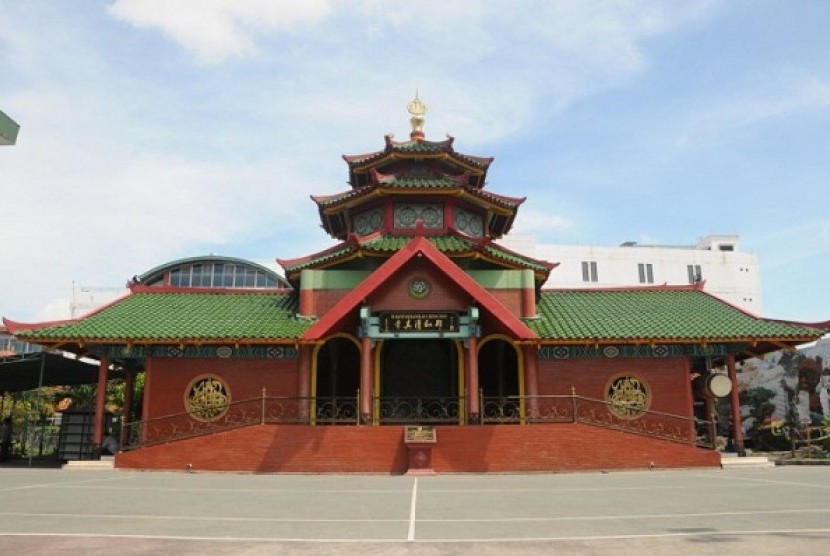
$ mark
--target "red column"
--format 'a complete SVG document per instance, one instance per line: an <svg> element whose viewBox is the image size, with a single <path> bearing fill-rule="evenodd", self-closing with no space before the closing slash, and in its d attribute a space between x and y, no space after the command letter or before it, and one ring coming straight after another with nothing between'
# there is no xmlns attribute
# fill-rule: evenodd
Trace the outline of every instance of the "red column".
<svg viewBox="0 0 830 556"><path fill-rule="evenodd" d="M736 373L735 356L731 353L727 355L727 361L728 375L732 383L732 389L730 395L732 420L734 440L737 453L741 456L745 455L742 420L739 397L738 384Z"/></svg>
<svg viewBox="0 0 830 556"><path fill-rule="evenodd" d="M123 413L122 418L122 424L121 433L119 441L120 446L124 446L125 441L130 438L127 434L129 430L131 418L131 410L133 402L134 392L134 381L136 372L132 369L126 369L125 374L124 388L125 388Z"/></svg>
<svg viewBox="0 0 830 556"><path fill-rule="evenodd" d="M372 405L374 382L373 349L371 337L363 337L361 340L361 363L360 386L360 421L364 424L372 424Z"/></svg>
<svg viewBox="0 0 830 556"><path fill-rule="evenodd" d="M687 386L685 390L685 394L688 411L688 413L692 418L689 426L690 428L690 437L692 440L696 439L697 433L697 428L695 418L694 394L693 389L691 359L687 357L684 359L685 375L687 378Z"/></svg>
<svg viewBox="0 0 830 556"><path fill-rule="evenodd" d="M477 339L474 335L467 338L467 374L468 396L468 422L472 424L480 423L479 377L478 376Z"/></svg>
<svg viewBox="0 0 830 556"><path fill-rule="evenodd" d="M527 344L523 346L525 382L525 390L524 394L529 403L526 408L529 417L533 418L538 416L538 358L536 346L531 344Z"/></svg>
<svg viewBox="0 0 830 556"><path fill-rule="evenodd" d="M151 418L151 414L150 407L152 388L151 389L152 378L154 374L152 369L154 360L152 357L148 357L145 362L144 388L143 390L142 409L141 420L146 421ZM140 441L145 442L147 439L147 430L146 426L142 426L140 433Z"/></svg>
<svg viewBox="0 0 830 556"><path fill-rule="evenodd" d="M311 392L311 359L310 354L312 346L305 344L301 344L297 347L299 352L298 359L298 381L297 394L299 398L299 413L298 417L302 419L307 419L309 415L309 408Z"/></svg>
<svg viewBox="0 0 830 556"><path fill-rule="evenodd" d="M100 361L99 366L98 378L96 394L96 399L95 418L93 430L93 445L99 448L103 439L104 409L106 398L106 391L108 376L109 361L107 357L103 356Z"/></svg>

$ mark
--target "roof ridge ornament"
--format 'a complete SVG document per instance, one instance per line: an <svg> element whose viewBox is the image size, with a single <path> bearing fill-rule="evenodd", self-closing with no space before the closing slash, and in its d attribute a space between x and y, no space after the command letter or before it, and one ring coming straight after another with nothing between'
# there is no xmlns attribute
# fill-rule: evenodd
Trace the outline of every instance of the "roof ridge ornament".
<svg viewBox="0 0 830 556"><path fill-rule="evenodd" d="M423 127L425 120L424 115L427 110L427 106L419 98L417 88L416 91L415 98L407 104L407 110L412 116L410 122L412 129L410 136L412 140L423 140L425 136L423 131Z"/></svg>

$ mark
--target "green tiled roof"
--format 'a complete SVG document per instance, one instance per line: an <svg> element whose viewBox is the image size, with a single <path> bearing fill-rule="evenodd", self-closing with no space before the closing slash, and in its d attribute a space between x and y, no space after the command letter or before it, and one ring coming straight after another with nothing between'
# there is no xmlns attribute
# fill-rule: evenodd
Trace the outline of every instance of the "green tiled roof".
<svg viewBox="0 0 830 556"><path fill-rule="evenodd" d="M533 259L506 250L492 243L485 247L484 251L490 256L496 259L506 261L515 264L519 264L538 271L548 272L551 268Z"/></svg>
<svg viewBox="0 0 830 556"><path fill-rule="evenodd" d="M378 184L384 187L407 189L448 189L462 187L466 186L457 180L450 178L401 178L393 176L385 176L378 181ZM373 184L361 187L324 197L318 197L314 198L320 207L330 207L351 199L360 197L361 195L368 194L375 190L376 186Z"/></svg>
<svg viewBox="0 0 830 556"><path fill-rule="evenodd" d="M134 293L96 313L76 321L27 332L21 331L15 334L25 339L49 341L63 341L82 340L86 342L129 341L155 341L159 342L183 340L275 340L297 338L309 327L309 323L297 319L297 297L295 293L254 292L250 293L233 292L197 293L164 291L159 293L147 292Z"/></svg>
<svg viewBox="0 0 830 556"><path fill-rule="evenodd" d="M433 153L442 152L452 152L452 148L448 145L447 141L410 140L412 141L393 143L392 151L403 152Z"/></svg>
<svg viewBox="0 0 830 556"><path fill-rule="evenodd" d="M398 250L412 240L412 236L393 235L387 234L363 243L364 247L369 250L379 252L393 252ZM437 236L429 236L428 239L440 250L445 253L463 252L468 251L473 248L474 244L473 242L457 236L447 235L441 235Z"/></svg>
<svg viewBox="0 0 830 556"><path fill-rule="evenodd" d="M354 251L356 247L349 243L343 243L330 250L315 254L292 265L283 267L286 272L297 272L304 269L313 267L317 265L336 260Z"/></svg>
<svg viewBox="0 0 830 556"><path fill-rule="evenodd" d="M338 248L318 254L289 267L285 267L286 273L295 273L306 268L312 268L325 263L336 260L360 249L370 252L379 253L394 253L412 240L414 236L386 234L365 241L359 246L352 244L344 243ZM538 271L547 273L550 269L545 265L533 259L508 251L493 243L489 243L483 248L483 252L494 259ZM437 235L427 237L440 250L451 257L455 254L478 250L477 242L454 235Z"/></svg>
<svg viewBox="0 0 830 556"><path fill-rule="evenodd" d="M446 177L418 178L408 177L399 177L392 175L379 178L378 183L384 186L398 187L403 188L427 188L431 189L442 188L453 188L463 186L458 180Z"/></svg>
<svg viewBox="0 0 830 556"><path fill-rule="evenodd" d="M416 154L428 154L447 153L479 168L486 169L493 160L489 158L462 154L455 151L453 147L453 140L449 138L441 141L413 140L398 142L386 137L387 144L384 150L358 155L347 155L343 157L352 168L356 165L365 164L375 160L379 160L391 153Z"/></svg>
<svg viewBox="0 0 830 556"><path fill-rule="evenodd" d="M537 307L540 318L527 323L541 338L560 341L655 340L659 341L749 339L759 338L784 340L815 339L822 334L820 330L753 317L699 290L686 289L656 288L645 290L586 290L542 291Z"/></svg>

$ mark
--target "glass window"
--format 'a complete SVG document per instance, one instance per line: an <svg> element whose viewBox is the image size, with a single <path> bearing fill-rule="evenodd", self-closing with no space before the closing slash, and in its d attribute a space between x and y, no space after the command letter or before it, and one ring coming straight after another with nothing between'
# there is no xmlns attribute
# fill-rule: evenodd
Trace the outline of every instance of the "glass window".
<svg viewBox="0 0 830 556"><path fill-rule="evenodd" d="M654 283L653 265L649 263L639 263L638 267L639 283Z"/></svg>
<svg viewBox="0 0 830 556"><path fill-rule="evenodd" d="M203 269L201 264L196 264L191 267L191 284L195 287L201 286L202 272Z"/></svg>
<svg viewBox="0 0 830 556"><path fill-rule="evenodd" d="M703 280L702 276L701 265L687 265L687 270L689 282L691 284L698 283Z"/></svg>
<svg viewBox="0 0 830 556"><path fill-rule="evenodd" d="M598 276L597 261L582 261L582 277L584 282L598 282Z"/></svg>
<svg viewBox="0 0 830 556"><path fill-rule="evenodd" d="M235 270L234 278L234 282L233 286L239 288L244 287L245 279L245 267L240 265L236 265Z"/></svg>
<svg viewBox="0 0 830 556"><path fill-rule="evenodd" d="M278 278L273 277L272 273L242 264L203 262L190 265L182 265L169 271L169 285L177 287L231 288L258 288L275 287L281 283Z"/></svg>
<svg viewBox="0 0 830 556"><path fill-rule="evenodd" d="M232 287L234 280L234 265L228 264L224 264L224 270L221 285L223 287Z"/></svg>

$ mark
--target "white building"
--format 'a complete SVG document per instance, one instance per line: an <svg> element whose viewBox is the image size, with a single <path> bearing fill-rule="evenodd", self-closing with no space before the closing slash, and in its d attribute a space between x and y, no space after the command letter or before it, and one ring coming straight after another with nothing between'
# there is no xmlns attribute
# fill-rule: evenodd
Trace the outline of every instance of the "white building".
<svg viewBox="0 0 830 556"><path fill-rule="evenodd" d="M642 245L635 242L627 242L615 247L601 246L537 244L532 236L507 235L498 242L502 245L529 256L561 264L553 270L545 288L607 288L637 285L679 285L703 281L705 291L756 315L762 315L762 295L759 264L756 254L741 252L738 235L711 235L703 237L694 245L682 246Z"/></svg>

